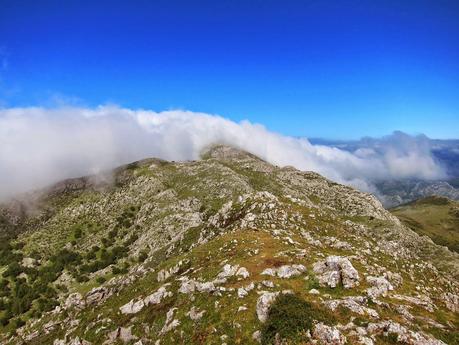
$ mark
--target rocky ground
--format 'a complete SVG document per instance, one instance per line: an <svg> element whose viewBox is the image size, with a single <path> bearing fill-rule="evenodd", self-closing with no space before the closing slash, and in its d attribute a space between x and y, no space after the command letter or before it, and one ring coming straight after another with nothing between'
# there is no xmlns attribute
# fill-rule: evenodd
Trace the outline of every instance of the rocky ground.
<svg viewBox="0 0 459 345"><path fill-rule="evenodd" d="M205 153L202 160L176 163L150 159L119 168L113 174L65 181L44 191L29 194L2 206L0 220L5 235L2 248L1 343L7 344L258 344L459 344L459 255L420 236L405 226L372 196L332 182L314 173L273 166L245 152L219 145Z"/></svg>

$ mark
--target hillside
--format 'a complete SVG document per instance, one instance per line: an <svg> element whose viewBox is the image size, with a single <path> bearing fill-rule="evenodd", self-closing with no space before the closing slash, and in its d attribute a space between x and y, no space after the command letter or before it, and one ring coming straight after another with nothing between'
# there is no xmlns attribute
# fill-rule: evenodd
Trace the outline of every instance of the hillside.
<svg viewBox="0 0 459 345"><path fill-rule="evenodd" d="M421 199L392 209L391 212L398 217L401 221L418 234L430 237L436 244L447 246L451 251L459 252L459 203L446 198L433 196Z"/></svg>
<svg viewBox="0 0 459 345"><path fill-rule="evenodd" d="M438 196L447 198L452 200L459 201L459 190L456 186L457 182L455 179L447 181L407 180L393 180L383 181L376 184L377 189L380 194L385 206L388 208L392 208L420 199L427 198L431 196Z"/></svg>
<svg viewBox="0 0 459 345"><path fill-rule="evenodd" d="M24 195L0 208L0 222L2 229L1 266L0 343L7 344L251 344L458 344L459 314L459 255L420 236L405 226L372 196L330 181L315 173L273 166L246 152L218 145L207 151L199 161L176 162L148 159L121 167L108 174L64 181L45 190Z"/></svg>

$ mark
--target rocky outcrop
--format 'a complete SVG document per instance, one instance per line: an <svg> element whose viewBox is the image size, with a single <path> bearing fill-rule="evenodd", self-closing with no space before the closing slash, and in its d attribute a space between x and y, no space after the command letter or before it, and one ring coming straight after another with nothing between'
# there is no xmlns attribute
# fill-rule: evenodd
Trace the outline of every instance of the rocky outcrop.
<svg viewBox="0 0 459 345"><path fill-rule="evenodd" d="M79 293L71 293L67 298L64 303L64 308L67 309L73 307L77 308L78 309L82 309L86 306L86 302L83 298L83 296Z"/></svg>
<svg viewBox="0 0 459 345"><path fill-rule="evenodd" d="M352 265L348 258L337 256L328 256L325 260L314 263L313 270L315 274L316 274L320 284L324 286L328 286L334 288L340 284L345 288L349 289L359 285L359 275L356 269Z"/></svg>
<svg viewBox="0 0 459 345"><path fill-rule="evenodd" d="M367 332L372 335L379 334L386 336L391 335L395 335L398 342L410 345L446 345L445 343L432 337L431 337L419 332L415 332L410 330L396 322L390 321L384 321L377 323L370 323L367 327Z"/></svg>
<svg viewBox="0 0 459 345"><path fill-rule="evenodd" d="M118 340L122 342L123 343L128 343L132 341L137 339L137 337L132 334L132 329L131 331L132 326L128 327L119 327L113 331L108 333L107 338L107 340L102 344L106 345L113 344L117 343Z"/></svg>
<svg viewBox="0 0 459 345"><path fill-rule="evenodd" d="M112 295L112 291L110 289L103 287L96 287L86 294L85 298L87 306L88 305L96 305L101 303L106 300L106 299Z"/></svg>
<svg viewBox="0 0 459 345"><path fill-rule="evenodd" d="M119 308L121 314L134 314L140 312L145 306L158 304L165 298L172 296L172 292L166 290L166 287L171 284L166 284L161 287L155 292L148 296L142 299L136 300L138 301L132 300L126 304Z"/></svg>
<svg viewBox="0 0 459 345"><path fill-rule="evenodd" d="M367 298L362 296L354 296L350 297L346 297L342 299L338 299L334 300L326 301L324 303L330 310L335 311L339 306L346 308L355 313L361 315L367 315L373 318L377 318L379 317L378 313L374 309L367 307Z"/></svg>
<svg viewBox="0 0 459 345"><path fill-rule="evenodd" d="M370 298L375 299L380 296L386 296L388 291L391 291L395 289L392 285L386 278L382 277L377 277L369 276L365 278L367 282L371 287L370 288L366 290L367 294Z"/></svg>
<svg viewBox="0 0 459 345"><path fill-rule="evenodd" d="M225 279L234 276L238 276L245 279L249 277L250 275L248 271L245 267L240 267L239 265L235 265L233 266L229 264L225 264L223 267L222 272L218 273L217 279Z"/></svg>
<svg viewBox="0 0 459 345"><path fill-rule="evenodd" d="M277 268L268 268L264 270L261 274L264 275L276 276L280 278L290 278L296 276L297 276L307 271L306 267L304 265L298 264L295 264L291 265L284 265Z"/></svg>
<svg viewBox="0 0 459 345"><path fill-rule="evenodd" d="M343 336L337 328L326 325L322 323L316 324L312 333L313 338L319 341L320 344L327 345L341 345L346 343L346 337Z"/></svg>

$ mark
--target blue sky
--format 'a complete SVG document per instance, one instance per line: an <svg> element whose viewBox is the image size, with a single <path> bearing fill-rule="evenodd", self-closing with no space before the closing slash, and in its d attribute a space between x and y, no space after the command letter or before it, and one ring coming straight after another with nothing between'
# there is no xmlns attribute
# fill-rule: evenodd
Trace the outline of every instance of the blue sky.
<svg viewBox="0 0 459 345"><path fill-rule="evenodd" d="M161 110L178 108L218 114L237 121L244 119L263 124L270 129L288 135L342 139L385 135L397 129L410 133L423 133L436 138L459 138L459 0L408 1L347 0L327 1L309 0L297 1L115 1L28 1L0 0L0 107L32 106L54 106L65 103L91 107L101 104L114 103L124 107Z"/></svg>

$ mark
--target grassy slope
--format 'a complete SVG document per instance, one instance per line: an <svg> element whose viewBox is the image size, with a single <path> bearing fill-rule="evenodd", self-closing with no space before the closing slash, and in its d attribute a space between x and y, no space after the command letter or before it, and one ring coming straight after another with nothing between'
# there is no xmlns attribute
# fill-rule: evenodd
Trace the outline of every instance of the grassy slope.
<svg viewBox="0 0 459 345"><path fill-rule="evenodd" d="M410 203L395 208L390 211L395 215L410 228L419 234L430 237L436 244L447 246L451 250L455 251L459 253L459 203L440 197L429 197Z"/></svg>

